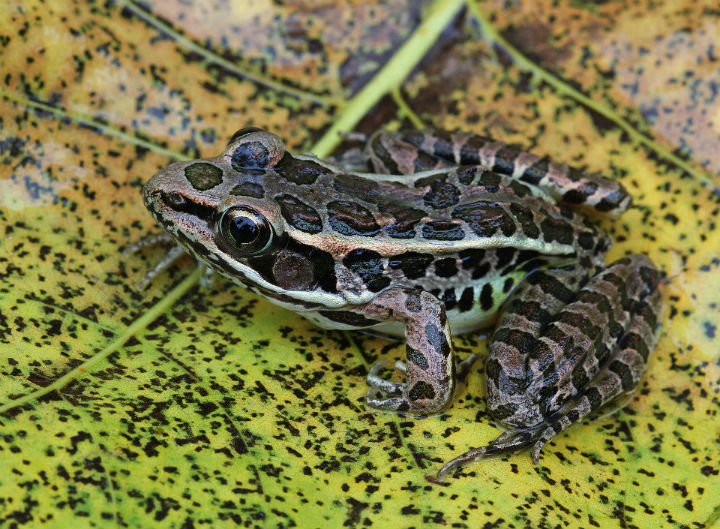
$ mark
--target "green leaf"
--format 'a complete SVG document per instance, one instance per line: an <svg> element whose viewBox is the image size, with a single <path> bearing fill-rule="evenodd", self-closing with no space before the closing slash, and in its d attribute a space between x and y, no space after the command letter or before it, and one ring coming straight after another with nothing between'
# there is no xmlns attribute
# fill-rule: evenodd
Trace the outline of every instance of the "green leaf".
<svg viewBox="0 0 720 529"><path fill-rule="evenodd" d="M720 517L719 329L720 277L718 112L716 103L718 14L690 2L574 3L488 1L464 7L457 1L413 2L392 0L365 5L284 3L124 2L113 3L29 2L0 4L0 67L0 219L0 527L420 527L713 527ZM403 345L359 334L321 331L297 316L226 282L205 290L190 259L184 259L140 293L133 287L164 253L160 247L126 258L121 249L157 229L139 199L142 183L172 160L216 155L236 128L258 125L278 133L294 149L327 155L340 142L339 132L408 125L408 120L483 133L622 180L635 198L635 206L618 221L602 221L617 242L608 259L644 250L668 275L662 334L643 381L622 410L570 428L547 445L537 468L524 453L467 466L446 488L424 481L445 461L498 435L485 409L482 366L449 412L425 419L369 411L364 404L366 370L376 359L401 357ZM482 336L455 337L459 356L486 351Z"/></svg>

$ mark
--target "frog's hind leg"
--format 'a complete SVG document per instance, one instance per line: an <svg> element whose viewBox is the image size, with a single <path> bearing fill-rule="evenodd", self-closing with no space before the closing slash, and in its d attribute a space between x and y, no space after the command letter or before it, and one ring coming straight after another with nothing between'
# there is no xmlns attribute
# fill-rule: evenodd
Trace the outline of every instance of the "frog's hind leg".
<svg viewBox="0 0 720 529"><path fill-rule="evenodd" d="M561 309L572 301L586 278L575 269L561 270L539 268L532 272L515 290L502 310L490 343L490 355L486 362L486 372L492 376L488 381L488 403L490 414L501 422L516 409L511 401L513 390L508 391L510 385L506 384L501 388L494 386L492 373L503 372L502 379L512 378L518 385L517 390L522 391L525 385L521 380L527 376L516 368L526 364L520 350L526 348L523 342L533 341ZM536 429L505 431L485 446L473 449L445 464L436 476L427 476L428 481L442 484L442 478L453 470L471 462L526 449L532 446L541 432ZM512 416L517 423L534 420L524 415Z"/></svg>
<svg viewBox="0 0 720 529"><path fill-rule="evenodd" d="M641 379L649 354L655 346L658 328L657 324L661 305L661 294L659 290L651 291L646 300L640 301L632 314L630 323L618 343L616 352L602 368L592 381L587 384L580 394L546 422L534 442L532 452L533 463L538 464L541 449L550 439L570 426L584 418L621 394L633 391Z"/></svg>
<svg viewBox="0 0 720 529"><path fill-rule="evenodd" d="M619 182L599 175L586 173L579 169L522 150L519 146L496 141L490 138L464 132L453 132L436 129L424 130L380 131L372 137L366 149L368 156L378 172L406 174L439 167L444 164L465 166L480 165L490 170L542 188L556 200L572 206L579 206L595 212L617 217L630 205L631 197Z"/></svg>
<svg viewBox="0 0 720 529"><path fill-rule="evenodd" d="M488 405L492 416L516 430L501 436L486 446L472 450L446 464L439 473L437 479L463 464L497 454L533 447L533 459L536 463L542 446L551 438L623 392L631 391L640 380L649 352L654 348L661 297L659 290L660 275L646 256L638 254L619 260L596 276L575 295L575 299L552 317L534 301L520 302L514 309L511 301L504 313L494 334L486 369L488 376ZM518 329L520 320L513 321L515 312L530 321L540 320L541 331L538 338ZM546 283L542 290L548 291L548 285L555 284L556 293L567 298L572 294L563 291L559 284L549 282L550 274L538 276ZM508 326L516 323L514 331Z"/></svg>

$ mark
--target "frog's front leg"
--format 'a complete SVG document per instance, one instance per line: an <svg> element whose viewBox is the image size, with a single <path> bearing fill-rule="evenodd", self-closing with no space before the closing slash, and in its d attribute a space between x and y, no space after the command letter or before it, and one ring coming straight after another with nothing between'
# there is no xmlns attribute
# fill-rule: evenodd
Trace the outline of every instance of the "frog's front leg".
<svg viewBox="0 0 720 529"><path fill-rule="evenodd" d="M362 315L379 320L395 320L404 324L406 337L406 359L405 366L406 380L402 383L388 381L379 377L378 373L384 363L380 362L371 368L367 382L372 386L367 395L367 405L377 409L407 411L418 414L430 414L439 412L448 407L452 400L457 378L449 326L444 304L432 294L415 289L391 288L380 293L373 301L362 307ZM475 356L464 362L460 371L464 377ZM384 398L376 397L378 393L385 394Z"/></svg>

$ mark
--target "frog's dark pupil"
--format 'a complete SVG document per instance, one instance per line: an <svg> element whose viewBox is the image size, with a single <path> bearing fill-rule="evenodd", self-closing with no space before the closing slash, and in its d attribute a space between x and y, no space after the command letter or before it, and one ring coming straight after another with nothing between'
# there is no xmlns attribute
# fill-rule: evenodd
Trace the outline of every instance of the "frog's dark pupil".
<svg viewBox="0 0 720 529"><path fill-rule="evenodd" d="M251 219L246 217L239 216L232 219L229 226L229 230L231 235L237 244L248 244L254 242L257 238L259 231L257 224Z"/></svg>
<svg viewBox="0 0 720 529"><path fill-rule="evenodd" d="M260 141L250 141L239 145L232 154L232 165L234 169L239 170L243 168L260 168L267 167L269 159L269 153L266 147Z"/></svg>

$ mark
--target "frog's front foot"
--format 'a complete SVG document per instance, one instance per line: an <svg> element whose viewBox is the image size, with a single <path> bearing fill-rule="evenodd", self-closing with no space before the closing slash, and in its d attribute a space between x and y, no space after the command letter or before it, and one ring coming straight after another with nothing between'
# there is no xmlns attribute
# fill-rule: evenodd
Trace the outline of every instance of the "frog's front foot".
<svg viewBox="0 0 720 529"><path fill-rule="evenodd" d="M370 369L366 379L370 388L366 395L366 402L368 406L376 409L396 411L407 411L411 408L408 400L405 396L406 390L406 384L387 380L379 376L387 363L386 360L380 360L373 365ZM396 362L396 368L403 373L406 373L405 365L400 362Z"/></svg>
<svg viewBox="0 0 720 529"><path fill-rule="evenodd" d="M163 258L137 283L136 288L139 292L145 290L152 281L171 266L186 253L182 247L176 244L173 238L168 233L164 233L155 234L148 236L130 245L123 249L123 255L129 256L134 254L145 248L158 245L172 244L172 245Z"/></svg>

